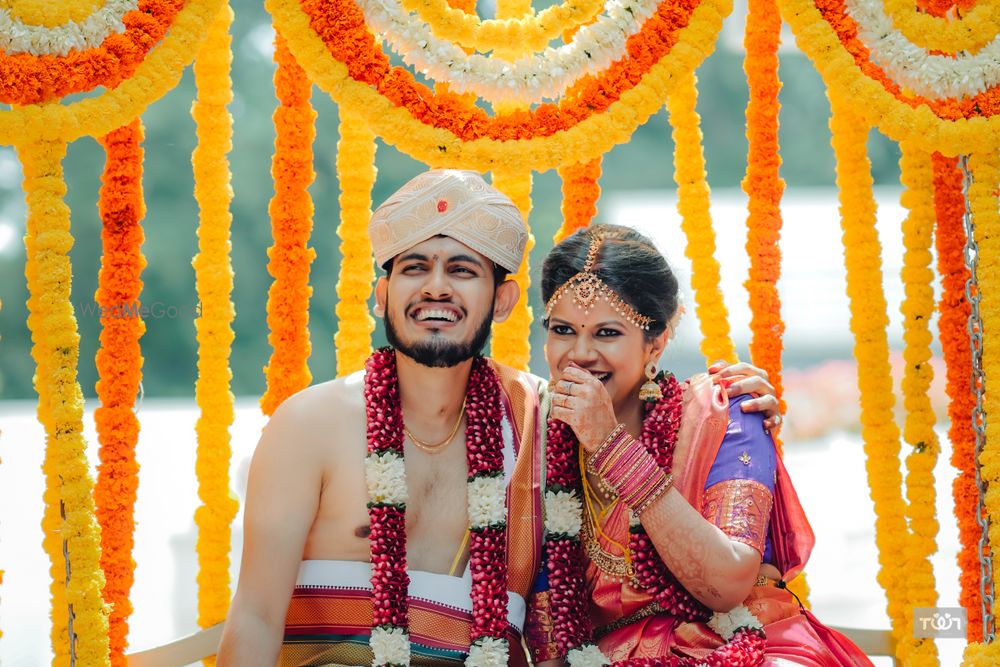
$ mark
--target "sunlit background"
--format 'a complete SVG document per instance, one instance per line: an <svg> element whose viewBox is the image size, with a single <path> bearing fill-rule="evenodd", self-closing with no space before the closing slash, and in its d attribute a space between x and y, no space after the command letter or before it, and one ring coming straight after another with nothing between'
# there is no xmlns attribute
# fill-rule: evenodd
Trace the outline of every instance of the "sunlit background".
<svg viewBox="0 0 1000 667"><path fill-rule="evenodd" d="M818 537L808 572L814 610L827 624L887 629L884 595L875 580L877 555L858 419L859 412L828 122L829 106L814 67L792 46L782 52L782 155L788 188L784 201L782 313L786 323L784 381L789 410L784 431L787 462ZM164 316L147 319L138 457L142 469L136 509L136 573L129 641L134 650L157 645L196 629L194 424L195 338L191 313L196 305L193 270L197 217L189 159L196 141L189 109L194 93L190 70L183 83L145 113L146 272L143 302L164 304ZM35 418L24 274L24 203L14 151L0 148L0 569L7 570L0 591L0 663L14 667L48 665L48 561L41 547L43 431ZM233 431L233 492L242 499L248 461L264 421L255 400L264 390L263 368L269 355L265 307L268 284L266 250L272 240L266 206L273 192L270 169L274 132L270 117L276 104L270 79L272 33L268 16L257 3L240 3L234 27L233 255L236 311L232 388L239 398ZM737 347L746 360L750 312L746 301L745 200L738 186L747 162L743 111L747 95L741 48L745 8L738 2L717 50L698 71L702 122L724 294ZM677 270L690 298L690 273L676 209L669 128L662 112L605 157L598 220L636 226L650 234ZM81 334L80 383L87 398L86 435L93 464L97 447L93 422L99 319L92 309L100 259L100 223L96 203L104 151L91 139L71 143L65 164L75 239L73 298ZM316 383L334 377L335 285L340 258L335 157L337 109L324 93L312 99L319 113L313 197L315 204L311 367ZM879 202L879 227L893 350L901 351L902 251L896 146L873 131L869 147ZM942 606L957 606L957 531L952 517L943 371L941 366L932 392L943 450L937 473L940 552L934 562ZM533 279L559 222L559 178L549 172L536 175L531 223L538 242L533 255ZM691 307L662 363L682 377L704 369L697 323ZM422 167L380 141L375 201L381 201ZM964 640L938 640L942 664L958 664ZM532 371L545 375L540 326L532 333ZM241 530L234 530L234 560L238 560ZM529 294L537 319L540 301L535 289ZM379 327L375 344L385 341Z"/></svg>

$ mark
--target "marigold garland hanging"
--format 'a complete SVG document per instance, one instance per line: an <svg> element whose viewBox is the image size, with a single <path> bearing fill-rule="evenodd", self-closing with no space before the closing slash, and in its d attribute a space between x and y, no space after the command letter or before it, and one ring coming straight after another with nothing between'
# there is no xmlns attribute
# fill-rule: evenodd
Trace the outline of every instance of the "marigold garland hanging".
<svg viewBox="0 0 1000 667"><path fill-rule="evenodd" d="M934 301L931 247L934 226L933 171L930 156L909 143L903 143L900 163L902 192L901 203L909 212L903 223L904 263L901 271L906 296L902 304L905 370L902 386L906 416L902 437L912 449L906 459L907 520L912 534L902 558L906 561L907 579L907 617L912 617L912 609L937 607L937 594L930 556L937 551L936 539L938 528L935 512L934 470L941 448L934 430L935 418L929 396L930 383L933 379L930 321L935 305ZM908 665L938 665L937 651L933 640L914 637L914 632L906 632L898 651Z"/></svg>
<svg viewBox="0 0 1000 667"><path fill-rule="evenodd" d="M344 0L266 0L276 26L289 41L289 46L312 80L340 103L363 115L377 134L412 156L434 166L491 170L496 165L513 165L540 170L593 159L617 143L626 142L636 127L657 111L679 73L691 71L712 51L723 16L731 12L731 0L697 0L697 5L661 3L659 14L645 22L642 32L628 41L629 58L611 67L609 74L597 77L562 105L543 105L531 111L518 111L493 117L456 94L438 93L415 83L408 71L389 67L386 59L360 21L358 8Z"/></svg>
<svg viewBox="0 0 1000 667"><path fill-rule="evenodd" d="M910 94L875 62L857 36L859 26L846 11L844 0L778 0L784 19L791 25L800 48L811 58L827 84L838 95L851 98L856 102L857 113L896 141L913 141L920 149L954 155L970 145L985 149L1000 147L1000 85L974 96L960 99L944 98L933 99Z"/></svg>
<svg viewBox="0 0 1000 667"><path fill-rule="evenodd" d="M939 17L948 15L953 10L958 10L958 16L962 15L976 4L976 0L917 0L916 5L918 8L927 13Z"/></svg>
<svg viewBox="0 0 1000 667"><path fill-rule="evenodd" d="M968 202L972 215L975 239L978 244L980 262L977 269L978 291L981 296L980 309L984 334L1000 331L1000 267L988 259L1000 257L1000 217L997 194L1000 183L1000 157L993 151L986 153L973 153L968 161L973 180L968 190ZM1000 562L1000 520L1000 448L996 443L1000 442L1000 419L986 418L986 443L979 457L981 476L988 489L984 500L990 520L989 539L992 551L994 586L996 591ZM1000 643L992 642L987 644L971 643L967 646L963 664L978 667L994 666L1000 662ZM1000 378L1000 347L988 344L983 346L982 365L987 378ZM984 406L987 415L1000 415L1000 392L990 390L991 385L987 381Z"/></svg>
<svg viewBox="0 0 1000 667"><path fill-rule="evenodd" d="M367 232L372 213L372 192L377 174L375 166L376 138L363 119L342 106L340 112L339 138L336 167L341 190L340 198L341 222L336 231L341 240L340 250L343 256L337 286L338 302L336 308L338 327L334 340L337 353L337 375L342 376L364 368L366 359L371 355L372 339L375 323L369 311L368 301L371 296L375 277L372 245Z"/></svg>
<svg viewBox="0 0 1000 667"><path fill-rule="evenodd" d="M530 283L530 252L536 242L530 229L529 218L532 207L531 193L532 187L532 173L520 173L498 170L493 173L492 185L510 198L520 211L529 232L523 259L518 271L510 277L518 284L521 297L507 320L493 326L491 349L491 357L502 364L526 371L530 360L530 329L533 318L528 302Z"/></svg>
<svg viewBox="0 0 1000 667"><path fill-rule="evenodd" d="M139 0L106 0L103 5L80 22L70 20L61 25L51 27L26 23L0 6L0 47L7 56L26 53L36 56L47 55L64 57L72 51L82 51L99 47L112 34L123 34L127 29L123 20L127 14L137 8Z"/></svg>
<svg viewBox="0 0 1000 667"><path fill-rule="evenodd" d="M147 107L177 85L185 68L194 57L212 19L222 4L222 0L183 0L183 7L169 23L169 30L159 43L145 56L127 79L117 81L101 80L109 88L98 95L64 104L26 104L27 100L20 101L14 109L0 110L0 144L20 144L32 137L39 140L70 142L82 136L102 136L129 122L143 113ZM37 81L49 101L57 101L50 93L78 77L56 67ZM13 81L12 63L40 63L27 53L14 56L0 56L0 77L2 81ZM150 26L154 19L161 25L168 10L182 0L143 0L156 9L151 17L141 18L141 24ZM94 89L98 84L97 76L104 76L107 71L115 72L118 65L115 59L113 68L103 66L92 70L93 76L87 80L85 89ZM78 57L71 53L69 59ZM22 86L17 86L20 95Z"/></svg>
<svg viewBox="0 0 1000 667"><path fill-rule="evenodd" d="M781 316L781 302L777 287L781 271L781 254L779 244L782 222L780 204L785 184L780 175L780 158L778 134L780 104L778 97L781 86L778 73L778 49L781 25L776 0L749 0L744 42L745 50L744 68L748 81L749 99L746 111L746 134L748 141L747 171L741 185L748 198L747 236L746 249L750 262L748 279L744 282L752 315L750 323L752 338L749 346L752 361L767 372L779 403L779 411L786 412L781 378L784 323ZM781 454L781 440L775 436L776 446Z"/></svg>
<svg viewBox="0 0 1000 667"><path fill-rule="evenodd" d="M975 52L985 44L1000 34L1000 24L997 13L997 4L992 0L977 0L968 11L963 11L959 15L946 17L937 12L928 12L918 11L917 3L906 0L882 0L886 11L891 16L893 24L913 43L924 48L951 53L962 51ZM952 0L945 0L946 3L955 4Z"/></svg>
<svg viewBox="0 0 1000 667"><path fill-rule="evenodd" d="M12 53L9 44L0 54L0 103L27 105L57 100L74 93L90 91L99 86L111 89L132 76L138 67L169 30L183 5L183 0L141 0L139 7L123 16L124 33L109 33L98 46L83 50L74 50L63 56L52 54ZM50 28L43 33L52 35L41 44L66 42L68 35L60 34L57 28ZM16 34L5 38L9 42Z"/></svg>
<svg viewBox="0 0 1000 667"><path fill-rule="evenodd" d="M100 528L95 515L93 488L83 437L83 395L77 379L79 336L71 299L71 266L68 252L74 241L70 232L70 211L64 200L66 187L61 163L66 151L66 143L38 142L17 147L24 171L24 187L28 209L25 238L28 255L29 319L33 342L32 354L37 364L36 383L39 393L39 415L47 435L44 470L48 484L46 491L45 546L52 558L53 624L53 650L57 660L69 660L71 639L67 629L71 621L76 659L82 665L108 665L108 609L101 597L105 577L100 567ZM68 564L60 558L64 549L68 556Z"/></svg>
<svg viewBox="0 0 1000 667"><path fill-rule="evenodd" d="M949 422L948 439L952 447L951 465L959 471L953 482L952 489L961 547L957 557L960 573L960 602L967 610L967 638L969 642L982 641L982 623L980 599L980 568L978 543L981 532L977 519L978 507L978 489L975 482L975 436L971 423L975 398L969 389L969 381L972 374L970 341L968 331L970 308L965 292L969 275L964 256L966 237L964 226L965 201L961 174L956 159L933 154L936 220L935 233L938 273L941 277L941 296L939 305L938 334L946 367L946 390L949 400L948 408Z"/></svg>
<svg viewBox="0 0 1000 667"><path fill-rule="evenodd" d="M365 23L408 67L432 81L448 83L451 88L462 93L473 93L489 103L508 102L527 104L563 97L569 89L589 75L598 73L625 56L628 38L640 32L645 22L655 13L661 0L611 0L594 22L576 29L571 40L563 44L547 47L536 53L524 50L523 45L515 42L488 55L469 53L460 46L436 37L429 26L391 0L354 0L363 13Z"/></svg>
<svg viewBox="0 0 1000 667"><path fill-rule="evenodd" d="M143 361L139 340L145 331L139 298L143 285L141 274L146 264L141 248L144 238L141 222L145 212L142 184L143 158L143 126L138 119L100 139L107 155L100 194L99 208L103 226L102 238L104 247L96 297L102 313L101 347L97 352L96 362L99 378L96 389L100 404L93 415L101 445L95 499L101 530L101 566L105 576L103 596L110 609L109 628L110 660L112 665L124 667L130 616L133 609L129 596L134 579L134 508L139 480L135 449L137 444L140 425L134 410L142 376Z"/></svg>
<svg viewBox="0 0 1000 667"><path fill-rule="evenodd" d="M28 24L50 27L54 27L70 21L81 21L100 7L105 0L77 0L73 2L54 3L44 0L4 0L2 5L11 15Z"/></svg>
<svg viewBox="0 0 1000 667"><path fill-rule="evenodd" d="M50 642L55 661L69 659L68 619L68 605L66 601L65 575L66 571L61 534L62 519L60 507L60 482L56 465L56 449L46 445L42 467L45 483L43 494L43 517L41 523L43 535L42 546L49 560L50 602L50 616L52 620L50 631ZM30 331L41 330L41 288L38 265L39 254L36 240L32 234L25 234L24 239L26 250L25 275L29 297L27 303L27 325ZM35 362L36 371L32 379L34 388L39 398L36 412L38 420L46 430L46 443L51 442L55 435L51 429L49 385L41 380L50 374L45 366L46 358L41 352L39 341L34 339L31 354ZM26 196L35 185L28 180L30 176L26 170L22 186ZM23 165L28 158L25 153L19 156Z"/></svg>
<svg viewBox="0 0 1000 667"><path fill-rule="evenodd" d="M877 63L886 76L911 93L932 99L947 98L969 98L986 93L1000 82L1000 38L995 38L975 53L958 52L943 52L923 49L910 42L905 35L896 29L879 0L844 0L847 11L856 24L858 42L867 52L867 59Z"/></svg>
<svg viewBox="0 0 1000 667"><path fill-rule="evenodd" d="M61 530L63 522L60 497L60 480L57 467L57 452L55 446L48 446L55 438L51 416L49 386L43 379L50 376L51 370L46 366L47 358L42 352L40 335L33 338L32 356L37 367L33 379L33 386L38 396L37 418L44 427L46 434L46 445L42 468L45 480L43 495L44 510L41 525L43 536L42 546L49 559L50 603L50 615L52 622L50 630L50 640L55 662L69 660L68 605L66 598L66 568ZM29 296L27 303L28 314L27 325L32 332L41 330L42 288L39 273L39 251L35 233L24 236L26 251L25 275ZM23 187L26 197L37 187L27 168L28 154L22 150L19 158L25 167ZM28 224L33 224L29 216ZM61 199L63 190L58 195Z"/></svg>
<svg viewBox="0 0 1000 667"><path fill-rule="evenodd" d="M233 421L233 398L229 384L232 376L229 361L234 334L231 325L234 318L232 298L233 276L229 252L232 215L229 208L232 197L230 165L227 156L232 142L232 118L226 107L232 100L230 30L233 14L227 3L213 20L207 38L198 53L194 67L198 96L192 108L197 128L198 143L192 157L195 179L195 195L200 210L199 251L193 261L201 313L195 322L198 345L198 375L195 392L200 414L196 424L198 493L202 504L196 509L195 520L198 527L198 623L203 628L224 621L231 596L229 568L231 524L236 515L238 503L229 490L229 469L231 452L229 428Z"/></svg>
<svg viewBox="0 0 1000 667"><path fill-rule="evenodd" d="M264 370L268 386L260 401L263 414L270 415L289 396L309 385L312 377L308 365L311 346L309 331L309 303L313 288L309 284L310 266L317 253L308 244L312 232L314 207L308 189L315 177L312 146L315 138L316 113L310 102L312 84L291 55L283 38L276 34L274 56L277 65L274 76L274 85L279 104L273 115L276 137L271 171L275 189L269 208L274 242L268 252L269 259L268 270L274 281L269 290L267 306L269 333L268 339L273 351Z"/></svg>
<svg viewBox="0 0 1000 667"><path fill-rule="evenodd" d="M567 165L559 168L558 173L562 182L562 201L561 206L562 224L554 236L554 240L557 244L578 230L587 227L597 214L597 205L601 192L599 181L602 171L602 158L598 157L586 163Z"/></svg>
<svg viewBox="0 0 1000 667"><path fill-rule="evenodd" d="M875 227L875 209L869 160L867 154L868 125L853 113L858 101L843 99L832 88L829 93L832 110L830 123L836 167L847 272L847 289L851 313L850 327L855 340L854 354L857 360L861 408L862 435L865 447L867 476L876 514L875 537L879 555L878 581L886 593L893 634L899 643L903 634L912 630L908 619L904 618L906 603L906 563L898 556L907 549L909 535L904 516L905 508L902 497L902 478L899 465L900 435L893 414L894 398L886 330L888 322L886 301L882 288L880 246Z"/></svg>
<svg viewBox="0 0 1000 667"><path fill-rule="evenodd" d="M509 48L513 44L519 45L524 52L539 51L566 31L588 23L604 9L604 0L565 0L560 4L551 5L540 12L517 18L481 19L473 12L450 6L447 0L401 0L401 6L408 11L417 12L421 20L429 25L437 37L483 53L499 49Z"/></svg>
<svg viewBox="0 0 1000 667"><path fill-rule="evenodd" d="M702 333L701 352L709 361L722 360L736 362L736 353L730 334L727 311L720 286L720 266L714 256L716 245L710 210L710 192L706 177L699 116L696 110L697 96L696 78L692 72L682 77L675 91L666 101L675 146L674 163L674 179L677 184L677 205L681 218L681 226L687 239L685 254L692 262L692 284L696 304L695 309Z"/></svg>

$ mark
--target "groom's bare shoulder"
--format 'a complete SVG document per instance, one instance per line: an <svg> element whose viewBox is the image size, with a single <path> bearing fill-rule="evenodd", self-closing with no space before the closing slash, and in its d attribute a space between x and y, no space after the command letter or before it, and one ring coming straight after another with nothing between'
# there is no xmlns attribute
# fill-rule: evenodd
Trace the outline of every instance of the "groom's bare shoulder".
<svg viewBox="0 0 1000 667"><path fill-rule="evenodd" d="M344 377L310 386L290 396L276 409L265 429L261 442L274 441L282 447L311 457L353 446L357 433L364 433L365 409L363 390L363 372L359 372Z"/></svg>

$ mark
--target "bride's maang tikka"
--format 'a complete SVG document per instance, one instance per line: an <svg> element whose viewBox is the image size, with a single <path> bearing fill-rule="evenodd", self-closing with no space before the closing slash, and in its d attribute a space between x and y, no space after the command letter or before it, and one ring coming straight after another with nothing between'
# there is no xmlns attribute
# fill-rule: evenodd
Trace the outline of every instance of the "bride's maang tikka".
<svg viewBox="0 0 1000 667"><path fill-rule="evenodd" d="M602 234L593 234L583 269L568 280L556 290L546 304L545 317L549 318L554 307L568 291L573 290L573 302L587 314L598 300L602 297L617 313L639 329L648 330L653 319L638 312L605 283L593 270L603 239Z"/></svg>

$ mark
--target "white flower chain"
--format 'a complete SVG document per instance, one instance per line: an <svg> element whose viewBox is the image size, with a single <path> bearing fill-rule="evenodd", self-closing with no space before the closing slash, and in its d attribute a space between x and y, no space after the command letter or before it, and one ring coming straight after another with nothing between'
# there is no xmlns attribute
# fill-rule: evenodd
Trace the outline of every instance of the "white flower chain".
<svg viewBox="0 0 1000 667"><path fill-rule="evenodd" d="M0 9L0 50L7 54L28 53L37 56L44 55L65 56L71 51L99 47L109 35L125 32L123 16L138 7L138 0L107 0L104 5L80 22L68 21L60 26L50 27L39 25L26 24L5 8Z"/></svg>
<svg viewBox="0 0 1000 667"><path fill-rule="evenodd" d="M894 81L910 89L916 94L934 99L971 97L1000 83L1000 36L996 37L974 54L934 55L911 42L895 28L881 0L846 0L848 14L859 24L858 37L872 55L872 60L879 64Z"/></svg>
<svg viewBox="0 0 1000 667"><path fill-rule="evenodd" d="M374 627L372 631L370 643L374 656L373 665L385 665L390 664L408 666L410 662L410 646L408 633L399 627L388 628L384 627Z"/></svg>
<svg viewBox="0 0 1000 667"><path fill-rule="evenodd" d="M586 644L578 648L570 650L567 656L568 663L572 667L602 667L611 663L597 646L593 644Z"/></svg>
<svg viewBox="0 0 1000 667"><path fill-rule="evenodd" d="M370 452L365 459L366 484L370 503L405 504L408 496L406 482L405 465L402 457L392 451L380 454Z"/></svg>
<svg viewBox="0 0 1000 667"><path fill-rule="evenodd" d="M477 476L467 484L468 510L471 529L477 529L506 522L505 500L506 494L506 485L503 476Z"/></svg>
<svg viewBox="0 0 1000 667"><path fill-rule="evenodd" d="M562 534L573 536L580 534L582 524L582 501L573 493L562 491L546 491L544 500L545 506L545 528L549 533Z"/></svg>
<svg viewBox="0 0 1000 667"><path fill-rule="evenodd" d="M486 636L480 638L470 646L469 654L465 661L465 667L506 667L508 663L508 642L504 639Z"/></svg>
<svg viewBox="0 0 1000 667"><path fill-rule="evenodd" d="M716 612L708 622L709 627L718 634L726 641L730 641L738 630L745 628L764 629L758 618L745 606L741 605L726 613Z"/></svg>
<svg viewBox="0 0 1000 667"><path fill-rule="evenodd" d="M428 25L416 15L405 11L397 0L357 0L372 32L382 33L384 39L406 64L436 81L445 81L458 93L472 92L487 101L533 103L546 99L557 99L574 83L586 75L605 68L626 56L626 40L639 32L644 22L656 12L658 0L611 0L604 13L593 23L581 28L569 43L512 61L494 55L468 54L454 43L435 37Z"/></svg>

